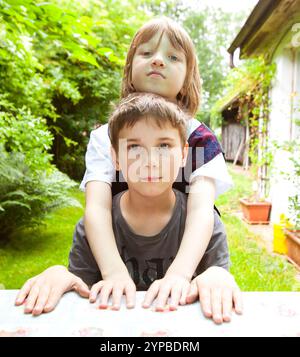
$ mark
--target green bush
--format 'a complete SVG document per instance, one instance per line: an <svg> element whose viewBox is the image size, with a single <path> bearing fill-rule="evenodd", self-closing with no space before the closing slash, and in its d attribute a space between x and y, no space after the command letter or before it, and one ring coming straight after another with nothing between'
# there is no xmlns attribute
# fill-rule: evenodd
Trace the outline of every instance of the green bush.
<svg viewBox="0 0 300 357"><path fill-rule="evenodd" d="M11 109L10 112L1 111L1 101L0 104L0 141L3 145L6 152L15 152L23 154L25 162L31 170L46 170L50 163L52 156L46 151L50 149L53 139L53 137L47 128L46 120L38 117L33 116L29 110L21 109ZM1 93L0 95L0 101L1 99Z"/></svg>
<svg viewBox="0 0 300 357"><path fill-rule="evenodd" d="M49 164L47 170L40 169L32 170L26 162L24 154L16 152L6 152L2 144L0 147L0 240L7 240L11 234L19 228L24 226L28 227L33 226L37 226L41 224L41 219L49 212L55 208L70 205L81 206L77 201L67 195L67 191L77 184Z"/></svg>
<svg viewBox="0 0 300 357"><path fill-rule="evenodd" d="M45 118L48 132L54 139L47 151L51 153L53 162L57 168L77 180L81 179L84 173L84 157L90 132L96 124L106 121L111 102L118 100L124 60L131 39L136 29L145 21L145 12L137 11L138 1L107 0L103 1L93 0L86 2L78 0L53 0L49 2L38 2L34 0L0 0L0 111L11 112L7 106L1 109L1 97L18 109L29 112L35 117Z"/></svg>
<svg viewBox="0 0 300 357"><path fill-rule="evenodd" d="M7 240L11 234L19 228L39 225L45 214L57 207L68 205L79 206L78 202L68 196L68 190L77 184L60 172L51 164L52 155L48 153L53 141L53 137L47 126L46 120L35 115L27 107L16 108L14 103L10 102L8 94L0 94L0 208L0 240Z"/></svg>

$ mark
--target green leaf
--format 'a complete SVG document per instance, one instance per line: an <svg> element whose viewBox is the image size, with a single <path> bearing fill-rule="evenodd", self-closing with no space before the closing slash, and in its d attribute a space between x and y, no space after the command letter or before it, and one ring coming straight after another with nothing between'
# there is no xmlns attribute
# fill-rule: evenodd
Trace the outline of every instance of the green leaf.
<svg viewBox="0 0 300 357"><path fill-rule="evenodd" d="M31 208L30 205L24 203L19 201L13 200L8 200L1 203L2 205L2 209L4 206L4 209L9 207L12 206L17 206L25 208L29 210L30 212Z"/></svg>
<svg viewBox="0 0 300 357"><path fill-rule="evenodd" d="M88 63L99 68L99 66L94 56L88 52L82 49L80 51L77 47L77 49L74 48L71 54L71 58L74 59L79 60L79 61Z"/></svg>

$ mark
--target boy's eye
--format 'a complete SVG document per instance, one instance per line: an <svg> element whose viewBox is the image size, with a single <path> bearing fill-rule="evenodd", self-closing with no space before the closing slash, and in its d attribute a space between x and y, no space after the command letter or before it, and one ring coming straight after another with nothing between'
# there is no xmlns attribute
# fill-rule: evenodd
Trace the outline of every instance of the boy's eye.
<svg viewBox="0 0 300 357"><path fill-rule="evenodd" d="M170 149L170 145L166 143L163 143L158 146L158 150L160 153L167 152L168 152L168 149Z"/></svg>
<svg viewBox="0 0 300 357"><path fill-rule="evenodd" d="M150 56L151 54L151 52L149 51L142 51L142 55L145 56Z"/></svg>
<svg viewBox="0 0 300 357"><path fill-rule="evenodd" d="M130 145L126 148L129 150L135 150L139 148L140 146L136 144L131 144L133 145Z"/></svg>

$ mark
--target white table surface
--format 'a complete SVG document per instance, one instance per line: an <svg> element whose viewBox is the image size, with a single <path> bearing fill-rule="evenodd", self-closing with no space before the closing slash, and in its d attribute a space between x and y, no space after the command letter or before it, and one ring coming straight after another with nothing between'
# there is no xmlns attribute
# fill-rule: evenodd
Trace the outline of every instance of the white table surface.
<svg viewBox="0 0 300 357"><path fill-rule="evenodd" d="M169 337L230 336L300 336L300 292L243 292L244 310L243 316L233 313L231 322L218 325L214 324L212 320L204 318L198 302L191 305L181 306L177 311L155 312L153 308L144 309L140 306L145 292L137 292L136 308L129 310L123 305L119 311L105 310L100 310L97 303L91 305L88 300L81 297L74 292L65 294L54 311L35 317L29 314L24 314L24 306L15 307L14 303L18 290L0 290L0 336L12 335L17 336L104 336L108 337L123 336L165 336Z"/></svg>

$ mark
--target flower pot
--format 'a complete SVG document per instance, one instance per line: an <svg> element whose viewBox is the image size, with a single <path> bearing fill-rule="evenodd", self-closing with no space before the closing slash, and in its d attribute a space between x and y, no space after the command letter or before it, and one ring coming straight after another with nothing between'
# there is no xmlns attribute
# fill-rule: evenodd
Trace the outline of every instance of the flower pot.
<svg viewBox="0 0 300 357"><path fill-rule="evenodd" d="M243 213L244 219L247 223L252 224L269 224L269 217L271 208L271 204L270 202L262 201L257 201L253 202L244 198L243 198L239 200L239 201L241 205Z"/></svg>
<svg viewBox="0 0 300 357"><path fill-rule="evenodd" d="M288 259L300 269L300 230L296 230L286 229L283 231L285 232L287 248L287 255Z"/></svg>

